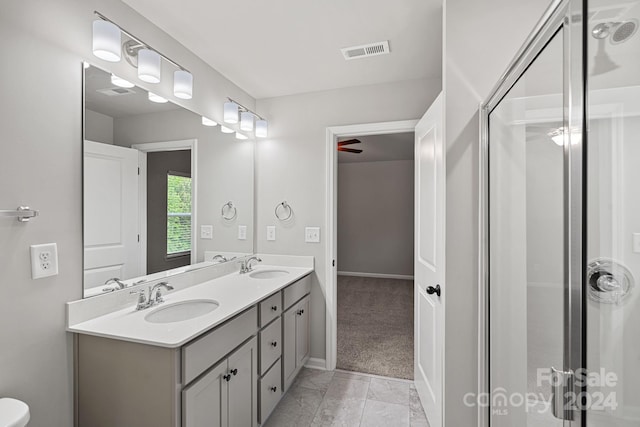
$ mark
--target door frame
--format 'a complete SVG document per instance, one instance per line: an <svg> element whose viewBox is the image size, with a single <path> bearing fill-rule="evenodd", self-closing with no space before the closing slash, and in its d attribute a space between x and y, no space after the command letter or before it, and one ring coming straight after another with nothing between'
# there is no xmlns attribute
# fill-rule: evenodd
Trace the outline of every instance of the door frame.
<svg viewBox="0 0 640 427"><path fill-rule="evenodd" d="M418 120L403 120L397 121L370 123L328 127L326 131L325 158L326 187L325 200L325 225L327 240L325 248L326 312L326 340L325 369L330 370L335 370L337 361L337 268L333 265L337 257L337 142L338 138L398 133L403 132L414 132Z"/></svg>
<svg viewBox="0 0 640 427"><path fill-rule="evenodd" d="M563 125L569 129L579 129L580 133L566 132L564 142L565 192L568 196L565 202L565 262L566 266L564 324L557 327L564 329L564 370L575 371L586 366L585 335L586 330L585 301L583 293L583 274L586 264L583 237L586 210L584 197L583 152L586 143L585 114L585 78L584 74L585 58L583 46L586 35L584 21L575 19L584 17L584 0L553 0L486 99L479 107L480 146L479 165L479 209L478 320L478 396L485 396L490 393L489 312L489 114L495 108L559 30L563 30L563 102L565 111ZM490 427L491 405L478 405L478 427ZM582 425L583 411L575 410L571 421L565 421L565 425ZM574 394L579 395L584 389L574 385Z"/></svg>
<svg viewBox="0 0 640 427"><path fill-rule="evenodd" d="M147 181L146 177L147 167L147 153L152 152L160 152L186 150L190 150L191 158L191 168L192 186L191 190L192 204L191 227L192 231L191 244L190 264L195 264L197 261L197 160L197 139L187 139L170 141L134 144L130 147L136 149L140 152L139 159L139 204L140 240L141 262L144 266L146 275L147 251Z"/></svg>

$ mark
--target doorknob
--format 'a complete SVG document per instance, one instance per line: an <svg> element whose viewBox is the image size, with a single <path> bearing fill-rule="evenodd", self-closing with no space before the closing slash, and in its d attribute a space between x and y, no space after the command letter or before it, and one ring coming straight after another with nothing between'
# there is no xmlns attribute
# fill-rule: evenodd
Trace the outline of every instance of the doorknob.
<svg viewBox="0 0 640 427"><path fill-rule="evenodd" d="M428 286L426 290L427 293L431 295L435 293L439 298L441 295L441 288L439 284L435 286L435 288L431 286Z"/></svg>

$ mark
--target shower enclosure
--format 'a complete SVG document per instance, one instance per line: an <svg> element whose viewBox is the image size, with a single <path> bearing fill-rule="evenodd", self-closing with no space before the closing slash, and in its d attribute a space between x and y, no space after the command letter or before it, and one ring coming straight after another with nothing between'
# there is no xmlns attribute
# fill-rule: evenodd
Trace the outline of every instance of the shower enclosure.
<svg viewBox="0 0 640 427"><path fill-rule="evenodd" d="M640 277L640 35L636 34L640 12L640 0L555 0L481 109L483 141L482 156L481 323L484 377L476 400L466 398L465 403L478 405L485 426L558 426L619 427L640 426L640 290L636 284Z"/></svg>

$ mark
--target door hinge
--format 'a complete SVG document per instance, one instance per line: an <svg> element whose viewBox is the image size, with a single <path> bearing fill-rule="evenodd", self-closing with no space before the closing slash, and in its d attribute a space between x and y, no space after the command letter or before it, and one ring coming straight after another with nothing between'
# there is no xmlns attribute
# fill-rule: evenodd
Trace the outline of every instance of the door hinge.
<svg viewBox="0 0 640 427"><path fill-rule="evenodd" d="M335 260L332 260L332 265L334 268L336 264Z"/></svg>
<svg viewBox="0 0 640 427"><path fill-rule="evenodd" d="M137 241L140 242L140 236L138 233L137 237Z"/></svg>
<svg viewBox="0 0 640 427"><path fill-rule="evenodd" d="M140 167L138 167L137 170L138 175L140 175Z"/></svg>
<svg viewBox="0 0 640 427"><path fill-rule="evenodd" d="M556 370L555 368L551 367L551 392L552 414L558 419L571 421L573 418L573 406L576 402L574 395L574 376L573 372L568 372Z"/></svg>

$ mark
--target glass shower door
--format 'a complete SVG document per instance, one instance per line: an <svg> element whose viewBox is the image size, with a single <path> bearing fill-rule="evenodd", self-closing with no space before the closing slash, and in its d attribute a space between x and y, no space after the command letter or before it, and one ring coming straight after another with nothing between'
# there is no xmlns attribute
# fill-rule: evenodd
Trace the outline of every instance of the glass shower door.
<svg viewBox="0 0 640 427"><path fill-rule="evenodd" d="M586 312L586 366L588 375L585 400L587 427L640 427L640 292L637 282L640 278L640 35L637 31L640 17L640 0L617 2L609 0L593 0L588 3L589 11L586 31L587 59L587 115L586 242L585 308Z"/></svg>

